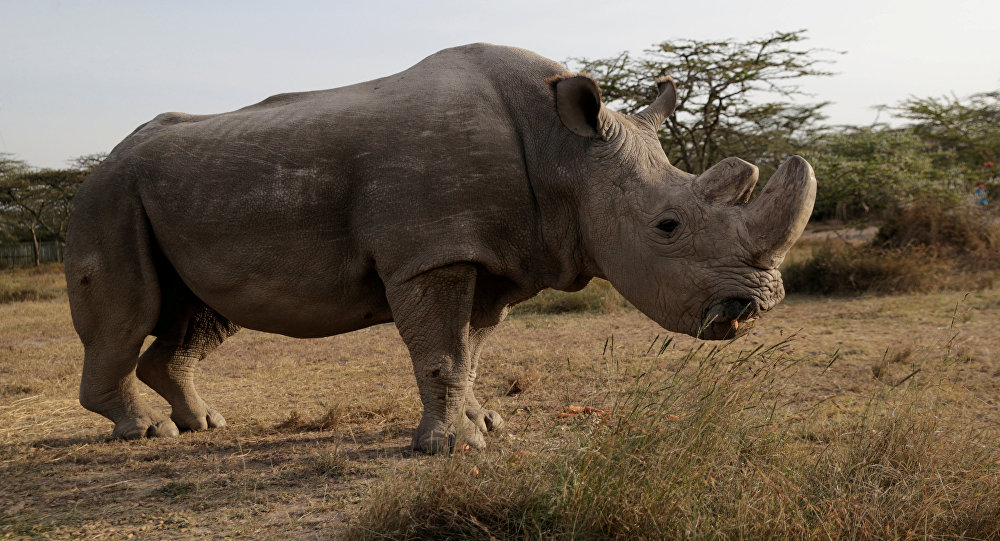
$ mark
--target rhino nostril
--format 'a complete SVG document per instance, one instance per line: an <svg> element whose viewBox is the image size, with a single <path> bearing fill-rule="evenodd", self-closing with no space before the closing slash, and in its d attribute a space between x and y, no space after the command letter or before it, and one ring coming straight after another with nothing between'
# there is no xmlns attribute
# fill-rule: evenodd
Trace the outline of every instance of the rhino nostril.
<svg viewBox="0 0 1000 541"><path fill-rule="evenodd" d="M710 307L706 314L706 319L710 320L714 323L728 323L734 320L744 321L756 317L758 311L756 302L750 299L742 298L729 298Z"/></svg>
<svg viewBox="0 0 1000 541"><path fill-rule="evenodd" d="M743 298L733 298L723 302L729 307L729 314L731 314L733 319L747 319L756 315L757 311L756 303L752 300Z"/></svg>

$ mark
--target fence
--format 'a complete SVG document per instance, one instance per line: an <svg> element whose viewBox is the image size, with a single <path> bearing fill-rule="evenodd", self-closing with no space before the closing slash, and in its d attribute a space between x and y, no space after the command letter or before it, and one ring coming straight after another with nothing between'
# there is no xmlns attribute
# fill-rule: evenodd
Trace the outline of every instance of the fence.
<svg viewBox="0 0 1000 541"><path fill-rule="evenodd" d="M5 268L29 266L35 264L35 258L32 243L28 242L14 244L0 245L0 268ZM63 251L59 242L53 241L39 243L39 258L41 262L57 262L62 261Z"/></svg>

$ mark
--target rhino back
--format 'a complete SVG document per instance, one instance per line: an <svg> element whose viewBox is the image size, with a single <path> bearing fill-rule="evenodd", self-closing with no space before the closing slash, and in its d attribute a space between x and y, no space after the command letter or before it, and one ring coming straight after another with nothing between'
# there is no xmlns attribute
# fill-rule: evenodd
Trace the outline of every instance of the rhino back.
<svg viewBox="0 0 1000 541"><path fill-rule="evenodd" d="M332 334L390 318L384 298L384 281L402 281L431 268L459 261L473 262L529 291L538 280L525 269L544 269L536 203L527 172L526 140L555 122L544 80L562 71L561 66L523 50L485 45L474 45L442 51L397 75L334 90L279 95L237 111L215 115L165 114L139 129L111 155L135 184L159 247L193 292L225 316L245 326L299 336Z"/></svg>

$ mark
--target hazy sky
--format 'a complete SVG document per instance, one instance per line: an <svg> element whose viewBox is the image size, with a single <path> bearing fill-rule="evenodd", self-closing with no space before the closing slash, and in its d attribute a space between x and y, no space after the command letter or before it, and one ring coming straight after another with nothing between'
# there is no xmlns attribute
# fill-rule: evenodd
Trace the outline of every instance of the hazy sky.
<svg viewBox="0 0 1000 541"><path fill-rule="evenodd" d="M980 0L851 0L816 2L774 0L736 1L520 1L327 1L237 2L0 0L0 149L36 166L61 167L71 157L110 149L137 126L163 111L210 113L235 109L280 92L334 87L398 72L441 48L478 41L520 46L561 61L571 57L605 57L626 50L638 52L660 41L677 38L716 39L761 37L775 30L808 29L807 46L845 51L831 68L839 74L803 85L819 100L834 101L827 111L833 123L870 124L876 117L872 105L894 103L909 96L964 95L1000 88L1000 2Z"/></svg>

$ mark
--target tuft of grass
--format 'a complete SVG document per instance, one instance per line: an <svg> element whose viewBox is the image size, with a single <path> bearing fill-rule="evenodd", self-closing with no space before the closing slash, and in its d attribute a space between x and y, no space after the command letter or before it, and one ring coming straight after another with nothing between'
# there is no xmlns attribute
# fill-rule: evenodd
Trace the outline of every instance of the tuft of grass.
<svg viewBox="0 0 1000 541"><path fill-rule="evenodd" d="M601 279L593 279L585 288L578 292L568 292L552 290L544 290L532 299L518 305L514 309L514 314L558 314L577 313L614 314L635 309L614 288L609 282Z"/></svg>
<svg viewBox="0 0 1000 541"><path fill-rule="evenodd" d="M990 436L942 423L934 413L937 400L932 387L914 384L886 386L871 396L861 414L854 417L822 417L813 410L789 411L781 384L798 365L786 340L748 353L725 347L693 348L668 376L654 377L644 370L627 386L607 389L608 408L567 418L568 443L550 452L528 453L508 447L442 460L385 475L346 537L369 539L470 538L640 539L645 538L907 538L958 535L971 538L1000 537L1000 458Z"/></svg>
<svg viewBox="0 0 1000 541"><path fill-rule="evenodd" d="M332 452L326 452L314 457L311 464L313 472L323 477L334 478L342 477L352 470L350 460L337 450Z"/></svg>
<svg viewBox="0 0 1000 541"><path fill-rule="evenodd" d="M157 495L173 499L182 498L196 491L197 487L195 483L185 482L170 481L153 491Z"/></svg>
<svg viewBox="0 0 1000 541"><path fill-rule="evenodd" d="M505 379L505 387L504 396L516 396L532 388L540 378L539 370L532 366L519 366L510 373Z"/></svg>
<svg viewBox="0 0 1000 541"><path fill-rule="evenodd" d="M292 410L284 420L276 425L276 429L300 432L305 431L336 431L344 426L349 421L349 413L342 403L337 403L328 408L324 414L314 419L307 419L296 410Z"/></svg>
<svg viewBox="0 0 1000 541"><path fill-rule="evenodd" d="M307 420L296 410L292 410L288 415L287 418L280 423L276 425L276 428L284 430L290 430L295 431L304 430L308 430L312 428L313 423Z"/></svg>
<svg viewBox="0 0 1000 541"><path fill-rule="evenodd" d="M37 390L28 385L15 383L13 384L4 384L0 384L0 398L5 397L16 397L20 395L28 395Z"/></svg>
<svg viewBox="0 0 1000 541"><path fill-rule="evenodd" d="M390 395L383 395L363 403L351 403L338 401L327 407L326 411L321 415L312 419L307 418L296 410L292 410L285 419L276 425L276 429L299 432L318 431L338 431L359 422L372 423L380 425L393 424L403 421L408 421L412 412L408 410L407 404L403 404L398 398Z"/></svg>

